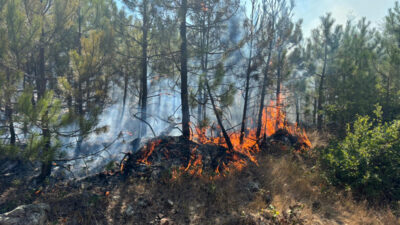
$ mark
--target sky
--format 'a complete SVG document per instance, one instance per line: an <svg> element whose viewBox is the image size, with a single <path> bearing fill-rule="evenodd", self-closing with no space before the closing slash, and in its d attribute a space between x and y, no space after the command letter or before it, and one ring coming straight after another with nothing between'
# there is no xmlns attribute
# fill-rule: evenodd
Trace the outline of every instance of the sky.
<svg viewBox="0 0 400 225"><path fill-rule="evenodd" d="M378 29L381 27L384 21L384 17L388 14L388 8L394 8L395 0L295 0L294 18L296 19L303 18L303 28L304 36L309 37L311 30L317 27L320 23L320 16L324 15L329 12L331 12L336 24L345 24L348 18L358 21L359 18L366 17L370 21L372 26Z"/></svg>
<svg viewBox="0 0 400 225"><path fill-rule="evenodd" d="M363 17L366 17L368 21L370 21L372 26L378 29L382 26L385 17L388 13L388 8L393 8L396 0L295 0L294 17L297 20L301 18L303 19L303 32L305 37L309 37L311 30L319 26L320 22L320 16L322 16L329 12L331 12L336 24L342 24L344 25L349 18L357 21ZM116 0L118 6L121 7L120 0Z"/></svg>

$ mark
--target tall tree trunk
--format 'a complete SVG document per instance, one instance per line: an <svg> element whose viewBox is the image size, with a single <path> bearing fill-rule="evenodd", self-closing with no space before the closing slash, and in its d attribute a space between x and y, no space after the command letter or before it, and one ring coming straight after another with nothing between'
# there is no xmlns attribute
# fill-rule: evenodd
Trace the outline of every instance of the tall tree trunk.
<svg viewBox="0 0 400 225"><path fill-rule="evenodd" d="M276 123L276 129L277 129L281 119L281 109L282 105L281 100L282 102L281 95L281 82L282 78L281 77L282 61L281 57L282 53L282 49L279 49L278 54L278 62L277 73L277 77L276 96L276 110L277 114Z"/></svg>
<svg viewBox="0 0 400 225"><path fill-rule="evenodd" d="M41 172L37 178L38 183L42 183L48 176L50 176L52 168L52 157L50 152L51 146L51 136L49 128L47 123L46 123L42 125L42 132L44 143L43 151L44 157L41 168ZM48 113L47 110L42 119L44 120L48 120Z"/></svg>
<svg viewBox="0 0 400 225"><path fill-rule="evenodd" d="M207 80L205 81L208 94L214 111L215 115L217 119L218 124L220 127L229 150L233 150L233 146L229 136L226 131L223 125L220 113L218 111L215 104L214 99L211 92L209 85Z"/></svg>
<svg viewBox="0 0 400 225"><path fill-rule="evenodd" d="M76 101L76 112L79 117L79 135L76 146L75 151L75 155L79 155L81 147L83 140L84 130L83 132L84 124L84 119L83 100L83 96L82 83L83 81L80 74L77 81L74 84L75 86L78 90L78 95ZM81 1L79 0L78 5L77 13L78 17L78 34L76 42L76 46L78 47L78 54L81 55L82 49L81 43L82 33L82 26L81 5Z"/></svg>
<svg viewBox="0 0 400 225"><path fill-rule="evenodd" d="M187 63L188 59L187 46L187 39L186 35L187 29L186 25L187 7L187 0L181 0L180 17L181 17L180 34L182 42L181 45L181 92L182 114L182 126L183 136L186 140L190 138L190 116L189 112L188 91L188 74Z"/></svg>
<svg viewBox="0 0 400 225"><path fill-rule="evenodd" d="M7 93L5 97L6 97L5 110L5 114L8 124L9 131L10 135L10 143L13 147L15 145L16 141L16 137L13 120L13 111L11 99L11 93ZM7 74L6 76L7 82L10 86L11 84L11 80L10 71L8 68L6 72Z"/></svg>
<svg viewBox="0 0 400 225"><path fill-rule="evenodd" d="M11 104L10 98L8 98L7 101L5 111L6 117L8 122L8 126L10 134L10 143L13 147L15 145L16 141L16 137L13 120L13 110Z"/></svg>
<svg viewBox="0 0 400 225"><path fill-rule="evenodd" d="M120 116L119 122L122 123L123 118L125 113L126 106L126 102L128 89L128 85L129 79L128 75L126 71L122 72L124 73L124 88L123 95L122 110Z"/></svg>
<svg viewBox="0 0 400 225"><path fill-rule="evenodd" d="M45 67L45 59L44 39L44 31L42 28L42 37L41 37L39 45L40 45L39 52L39 60L37 81L36 79L37 90L38 100L43 98L46 90L46 86Z"/></svg>
<svg viewBox="0 0 400 225"><path fill-rule="evenodd" d="M262 116L264 108L264 103L265 99L268 76L271 59L273 42L273 38L271 38L269 45L269 50L267 59L266 66L264 74L263 82L261 94L260 105L258 114L257 127L256 134L256 138L260 138L262 127Z"/></svg>
<svg viewBox="0 0 400 225"><path fill-rule="evenodd" d="M243 111L241 124L240 137L240 144L243 144L243 141L245 134L247 115L247 111L249 96L250 74L251 75L252 56L253 46L253 33L254 13L254 1L252 1L251 21L251 25L250 30L251 28L250 37L250 49L246 75L245 93Z"/></svg>
<svg viewBox="0 0 400 225"><path fill-rule="evenodd" d="M48 111L46 110L41 119L42 123L41 127L42 131L42 136L44 143L42 153L43 158L41 172L37 179L39 183L43 182L45 178L51 174L52 164L52 159L50 155L51 145L51 134L48 125ZM44 32L43 27L42 32L40 40L39 57L38 74L36 82L37 86L38 100L42 99L45 95L47 82L45 75L45 65Z"/></svg>
<svg viewBox="0 0 400 225"><path fill-rule="evenodd" d="M324 59L323 68L320 80L318 93L317 118L317 128L320 132L322 129L322 121L323 123L322 113L323 107L324 97L323 93L325 76L326 76L327 57L327 43L325 43L324 52Z"/></svg>
<svg viewBox="0 0 400 225"><path fill-rule="evenodd" d="M296 122L299 126L300 124L300 100L298 96L295 96L295 100L296 112Z"/></svg>
<svg viewBox="0 0 400 225"><path fill-rule="evenodd" d="M203 108L202 110L203 94L203 88L201 87L202 83L199 79L199 91L198 98L197 102L198 100L197 111L197 121L198 125L201 125L204 120L203 121L202 114L203 116L202 112Z"/></svg>
<svg viewBox="0 0 400 225"><path fill-rule="evenodd" d="M68 94L67 99L66 97L68 109L72 112L73 112L73 101L72 94ZM70 71L68 74L67 72L67 78L69 82L70 80L70 83L73 79L72 73Z"/></svg>
<svg viewBox="0 0 400 225"><path fill-rule="evenodd" d="M208 61L209 55L210 29L208 25L208 27L204 25L205 33L205 52L206 50L204 61L204 69L206 76L208 72ZM202 101L203 107L202 105L203 111L203 119L206 119L207 115L207 108L206 106L208 101L207 92L203 86L203 103ZM207 13L207 24L210 24L211 22L210 13Z"/></svg>
<svg viewBox="0 0 400 225"><path fill-rule="evenodd" d="M244 101L244 102L242 118L240 136L240 144L243 144L244 134L245 136L246 121L248 104L249 96L249 95L250 75L252 71L251 70L252 52L252 46L253 40L251 40L250 48L250 52L247 69L246 74L245 94Z"/></svg>
<svg viewBox="0 0 400 225"><path fill-rule="evenodd" d="M147 126L144 122L147 118L147 100L148 96L147 79L148 55L147 57L148 45L148 32L149 28L148 13L148 4L147 0L143 0L143 15L142 38L142 52L141 65L142 69L141 80L141 85L140 89L141 93L141 98L140 102L141 102L140 108L141 112L141 116L140 137L142 137L146 135L146 130Z"/></svg>
<svg viewBox="0 0 400 225"><path fill-rule="evenodd" d="M316 125L317 109L317 97L314 97L313 107L312 122L314 126Z"/></svg>
<svg viewBox="0 0 400 225"><path fill-rule="evenodd" d="M201 51L201 55L200 64L201 62L202 75L205 76L207 72L205 67L205 52L207 51L205 42L206 33L205 20L205 16L203 16L201 34L201 45L200 47ZM198 102L197 114L198 124L201 124L202 122L205 118L202 118L203 102L204 101L203 96L204 85L200 76L198 83L199 87ZM205 106L204 109L205 111Z"/></svg>
<svg viewBox="0 0 400 225"><path fill-rule="evenodd" d="M247 112L247 108L249 97L249 88L251 69L251 54L250 52L250 57L246 74L245 94L244 101L243 112L241 125L240 138L240 144L243 144L244 135L245 135L246 122Z"/></svg>

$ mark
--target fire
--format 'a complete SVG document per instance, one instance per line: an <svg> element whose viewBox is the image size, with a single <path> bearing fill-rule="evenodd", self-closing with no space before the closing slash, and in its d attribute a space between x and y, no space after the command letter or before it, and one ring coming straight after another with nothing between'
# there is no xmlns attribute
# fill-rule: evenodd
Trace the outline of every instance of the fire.
<svg viewBox="0 0 400 225"><path fill-rule="evenodd" d="M298 137L299 142L311 148L311 144L304 130L300 128L297 124L291 124L286 121L286 116L284 110L282 110L283 106L282 101L283 97L279 96L277 101L270 101L269 105L263 110L262 119L262 128L261 133L262 135L271 136L277 131L281 129L287 130L292 135ZM234 132L229 135L233 146L232 151L247 156L253 163L257 164L256 154L260 151L255 127L248 129L243 141L243 143L240 143L240 132ZM223 146L227 148L227 145L222 135L217 137L207 136L207 130L212 130L209 128L203 128L195 127L194 129L196 132L192 134L192 140L203 144L209 144L211 143ZM246 166L247 162L235 155L229 165L222 164L215 169L215 174L220 174L221 169L228 170L231 165L239 170ZM251 119L250 123L251 127L253 123Z"/></svg>
<svg viewBox="0 0 400 225"><path fill-rule="evenodd" d="M196 127L191 124L194 131L191 135L191 141L201 144L213 144L226 147L226 159L220 161L214 170L216 177L220 175L224 176L232 170L241 170L251 162L258 165L256 156L260 149L260 145L259 140L256 135L256 128L250 118L249 123L249 129L247 130L242 143L240 141L240 132L231 132L229 135L234 149L229 149L222 135L214 136L213 131L210 127ZM279 130L285 130L291 135L297 138L298 142L305 147L311 147L311 144L304 130L296 124L287 123L285 111L283 109L282 98L280 97L275 101L271 101L267 107L263 110L262 117L262 122L261 137L266 136L270 136L274 134ZM172 179L176 179L182 174L186 173L195 176L202 177L203 173L203 156L198 149L198 145L190 149L190 157L186 165L182 165L172 170ZM161 140L153 140L145 146L142 155L138 161L140 163L151 165L151 158L149 158L153 153L155 149L161 142ZM166 148L162 148L162 154L165 159L169 159L170 152ZM209 179L214 179L212 175Z"/></svg>
<svg viewBox="0 0 400 225"><path fill-rule="evenodd" d="M148 161L148 159L152 154L156 146L160 144L161 142L161 140L155 140L151 142L148 145L144 146L145 150L145 154L143 158L138 161L141 163L143 163L147 165L151 165L151 162Z"/></svg>
<svg viewBox="0 0 400 225"><path fill-rule="evenodd" d="M202 174L202 166L203 168L202 159L202 155L195 154L198 147L199 146L197 146L192 150L190 159L187 166L184 170L186 172L187 172L192 175L196 175L201 176Z"/></svg>

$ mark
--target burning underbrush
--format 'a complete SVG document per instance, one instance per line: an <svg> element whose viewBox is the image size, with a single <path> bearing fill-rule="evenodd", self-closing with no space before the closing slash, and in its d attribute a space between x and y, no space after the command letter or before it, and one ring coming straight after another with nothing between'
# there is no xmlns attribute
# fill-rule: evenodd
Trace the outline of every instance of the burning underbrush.
<svg viewBox="0 0 400 225"><path fill-rule="evenodd" d="M261 151L269 151L271 145L282 143L281 150L294 150L299 152L306 151L311 148L311 144L305 132L295 124L288 123L285 118L285 113L272 101L270 105L263 113L262 127L261 132L264 138L258 139L256 135L256 128L248 129L242 141L240 140L241 132L233 132L228 135L232 144L232 148L228 147L227 141L221 134L213 132L214 129L209 127L203 128L194 127L190 140L185 140L181 137L161 137L150 140L145 146L134 153L128 153L121 162L120 167L120 171L126 174L147 175L155 177L169 177L174 179L185 173L196 176L212 179L217 177L224 176L232 171L240 171L250 163L258 165L257 157ZM251 121L250 127L254 127Z"/></svg>
<svg viewBox="0 0 400 225"><path fill-rule="evenodd" d="M120 172L127 175L128 174L136 176L151 176L154 178L168 178L175 179L181 175L186 173L195 176L212 179L226 175L233 171L239 171L250 164L258 165L257 157L261 151L267 151L273 145L282 144L280 149L283 151L288 151L292 149L296 151L302 151L306 150L310 147L304 142L299 142L299 138L290 134L287 130L280 129L272 136L258 143L256 141L242 145L235 145L234 149L228 149L221 138L208 139L202 143L197 142L193 140L186 141L181 137L161 137L151 140L142 148L134 154L129 153L125 156L120 165Z"/></svg>
<svg viewBox="0 0 400 225"><path fill-rule="evenodd" d="M127 154L121 164L121 171L124 173L131 173L134 175L150 175L154 177L158 177L167 175L171 178L176 178L182 174L185 173L201 177L212 177L227 173L233 168L240 169L246 166L252 160L248 156L239 152L229 150L223 146L210 143L205 144L201 144L191 141L185 141L179 137L163 137L152 140L135 154Z"/></svg>

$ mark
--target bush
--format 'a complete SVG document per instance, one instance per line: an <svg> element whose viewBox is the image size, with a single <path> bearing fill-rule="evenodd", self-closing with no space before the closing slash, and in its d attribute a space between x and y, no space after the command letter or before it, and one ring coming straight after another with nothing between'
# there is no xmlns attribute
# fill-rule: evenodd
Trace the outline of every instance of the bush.
<svg viewBox="0 0 400 225"><path fill-rule="evenodd" d="M381 107L377 106L375 112L376 118L372 119L367 116L359 116L355 122L352 130L348 124L347 131L347 135L344 140L333 143L321 152L321 166L325 169L328 180L333 184L352 189L357 195L365 197L370 200L381 200L396 201L400 200L400 121L398 120L388 123L383 123L381 120L382 116Z"/></svg>

